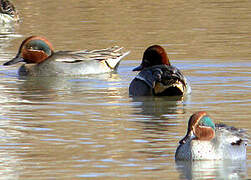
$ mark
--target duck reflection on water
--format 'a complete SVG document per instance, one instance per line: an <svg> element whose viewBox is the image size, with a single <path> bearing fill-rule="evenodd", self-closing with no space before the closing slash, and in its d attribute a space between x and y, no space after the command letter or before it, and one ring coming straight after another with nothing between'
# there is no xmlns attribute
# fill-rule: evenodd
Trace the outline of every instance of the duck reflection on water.
<svg viewBox="0 0 251 180"><path fill-rule="evenodd" d="M189 96L184 97L182 96L164 96L160 97L152 96L140 96L138 97L133 97L132 100L134 104L135 113L159 118L162 117L174 116L180 114L184 114L185 112L185 107L187 102L189 102L190 98Z"/></svg>
<svg viewBox="0 0 251 180"><path fill-rule="evenodd" d="M247 177L247 167L246 160L213 160L215 161L209 160L203 160L201 161L176 161L176 167L179 172L182 179L234 179L246 179Z"/></svg>

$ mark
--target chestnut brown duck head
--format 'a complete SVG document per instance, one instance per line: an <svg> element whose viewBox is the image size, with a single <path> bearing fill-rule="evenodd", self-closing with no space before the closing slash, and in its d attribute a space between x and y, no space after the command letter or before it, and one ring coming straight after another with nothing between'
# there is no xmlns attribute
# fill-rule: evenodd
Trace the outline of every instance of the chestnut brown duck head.
<svg viewBox="0 0 251 180"><path fill-rule="evenodd" d="M130 96L145 96L149 95L160 96L182 96L191 92L191 89L188 82L186 78L179 69L174 66L172 66L170 62L166 52L164 48L159 45L152 45L145 50L143 56L141 64L137 67L132 70L135 71L140 71L138 75L134 78L129 87L129 92Z"/></svg>

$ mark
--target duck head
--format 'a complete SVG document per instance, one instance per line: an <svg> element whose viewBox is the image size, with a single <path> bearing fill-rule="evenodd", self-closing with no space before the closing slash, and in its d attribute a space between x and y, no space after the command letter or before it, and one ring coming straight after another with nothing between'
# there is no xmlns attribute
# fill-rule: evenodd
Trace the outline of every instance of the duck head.
<svg viewBox="0 0 251 180"><path fill-rule="evenodd" d="M51 43L45 38L37 36L33 36L29 37L23 41L15 58L3 64L4 66L15 64L20 62L31 63L38 63L42 62L47 59L47 58L53 54L53 47Z"/></svg>
<svg viewBox="0 0 251 180"><path fill-rule="evenodd" d="M143 57L141 65L133 69L133 71L140 71L144 69L145 68L150 67L156 65L160 65L164 64L170 66L170 63L166 53L163 47L162 47L158 45L153 45L149 47L145 50Z"/></svg>
<svg viewBox="0 0 251 180"><path fill-rule="evenodd" d="M212 120L207 114L205 111L201 111L194 113L190 118L188 123L188 127L186 136L178 143L183 144L192 139L202 140L206 140L208 141L214 138L215 136L215 125Z"/></svg>

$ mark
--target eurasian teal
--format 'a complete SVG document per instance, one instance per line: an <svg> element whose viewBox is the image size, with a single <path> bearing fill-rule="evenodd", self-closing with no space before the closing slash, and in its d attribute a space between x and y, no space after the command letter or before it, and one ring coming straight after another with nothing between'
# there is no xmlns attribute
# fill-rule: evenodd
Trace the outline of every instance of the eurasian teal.
<svg viewBox="0 0 251 180"><path fill-rule="evenodd" d="M0 24L10 23L17 22L20 20L19 17L18 13L13 4L8 0L0 0Z"/></svg>
<svg viewBox="0 0 251 180"><path fill-rule="evenodd" d="M144 53L141 65L133 69L133 71L140 71L140 73L134 78L130 84L129 91L129 96L147 96L151 95L160 96L181 96L185 94L188 94L192 91L186 78L179 69L171 65L168 58L164 48L158 45L154 45L147 48Z"/></svg>
<svg viewBox="0 0 251 180"><path fill-rule="evenodd" d="M126 56L130 52L122 52L120 47L115 47L104 49L96 50L88 51L90 50L72 51L60 51L54 52L52 44L46 39L42 37L36 36L31 36L23 41L15 58L3 64L6 66L14 64L20 62L26 62L19 68L19 76L26 76L28 75L33 76L37 76L76 75L97 74L110 72L116 70L122 58Z"/></svg>
<svg viewBox="0 0 251 180"><path fill-rule="evenodd" d="M188 127L186 136L181 140L175 154L175 159L178 160L213 160L211 159L218 160L228 159L235 160L241 160L246 158L247 135L246 135L244 130L228 126L224 124L214 124L212 120L205 111L201 111L193 114L190 118L188 123Z"/></svg>

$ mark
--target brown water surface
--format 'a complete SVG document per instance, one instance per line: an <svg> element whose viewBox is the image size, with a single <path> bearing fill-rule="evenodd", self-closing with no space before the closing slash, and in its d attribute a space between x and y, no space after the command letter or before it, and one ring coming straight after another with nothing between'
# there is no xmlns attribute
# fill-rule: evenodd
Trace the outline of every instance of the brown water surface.
<svg viewBox="0 0 251 180"><path fill-rule="evenodd" d="M242 179L251 178L251 147L247 149L247 161L234 163L230 162L198 162L191 164L179 165L175 163L174 154L179 141L186 132L187 120L194 111L206 110L216 122L222 122L237 127L246 129L251 134L251 125L250 121L251 95L251 1L215 0L204 1L200 0L189 1L181 0L172 1L168 0L162 1L137 0L125 1L114 0L100 1L47 1L13 1L22 18L22 24L10 26L0 26L0 58L1 64L14 57L22 40L31 35L39 35L47 37L53 44L56 50L96 49L116 45L123 46L132 53L121 62L117 74L109 74L98 76L76 77L61 77L19 78L16 73L20 64L10 67L0 66L0 179L148 179L190 179L194 178L229 179L233 178ZM191 83L192 94L179 101L171 101L166 97L158 98L145 97L133 99L128 96L128 85L136 73L131 71L133 67L139 64L144 50L151 44L160 44L166 49L172 64L181 69L187 76Z"/></svg>

